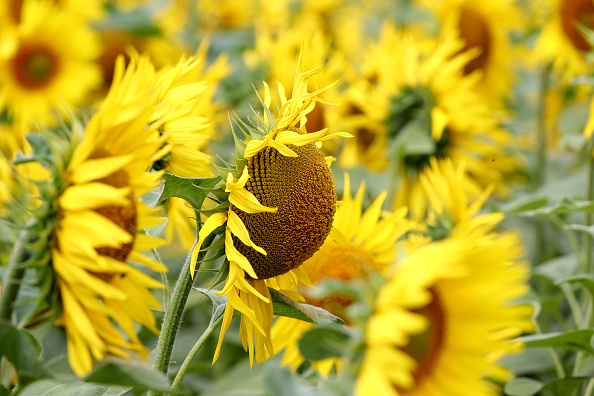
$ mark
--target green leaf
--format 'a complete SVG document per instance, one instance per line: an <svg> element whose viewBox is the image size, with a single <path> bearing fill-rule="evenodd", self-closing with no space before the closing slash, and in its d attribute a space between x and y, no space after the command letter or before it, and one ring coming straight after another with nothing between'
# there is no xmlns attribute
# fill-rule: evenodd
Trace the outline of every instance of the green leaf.
<svg viewBox="0 0 594 396"><path fill-rule="evenodd" d="M556 396L559 395L571 395L583 384L589 381L592 377L572 377L568 378L564 378L551 381L546 384L542 389L543 391L547 390L546 395Z"/></svg>
<svg viewBox="0 0 594 396"><path fill-rule="evenodd" d="M507 215L513 215L531 211L544 207L549 201L547 197L537 196L531 195L533 196L522 197L511 202L498 209Z"/></svg>
<svg viewBox="0 0 594 396"><path fill-rule="evenodd" d="M214 291L209 289L193 287L193 289L209 297L213 304L213 309L211 317L210 324L212 324L218 317L224 313L227 303L228 299L226 295L222 296L215 295L216 290Z"/></svg>
<svg viewBox="0 0 594 396"><path fill-rule="evenodd" d="M335 323L344 325L344 321L340 318L332 314L324 309L307 304L302 304L291 299L274 289L269 288L273 304L273 315L290 317L312 323L325 324Z"/></svg>
<svg viewBox="0 0 594 396"><path fill-rule="evenodd" d="M568 198L564 198L559 201L547 205L546 199L541 202L542 206L529 210L519 211L511 213L509 211L505 214L514 214L520 216L529 217L554 214L558 214L574 212L590 212L594 211L594 201L589 201L583 200L579 201Z"/></svg>
<svg viewBox="0 0 594 396"><path fill-rule="evenodd" d="M165 183L161 183L161 184L140 197L145 204L151 208L154 208L158 203L159 202L163 192L165 188Z"/></svg>
<svg viewBox="0 0 594 396"><path fill-rule="evenodd" d="M35 341L33 336L25 330L17 328L11 323L0 320L0 356L5 356L15 367L21 383L25 384L33 380L47 376L39 358L39 343Z"/></svg>
<svg viewBox="0 0 594 396"><path fill-rule="evenodd" d="M564 283L579 283L588 289L590 293L594 296L594 274L577 274L560 279L555 282L556 286Z"/></svg>
<svg viewBox="0 0 594 396"><path fill-rule="evenodd" d="M534 274L543 276L554 282L562 278L570 276L576 272L578 267L578 261L575 254L568 254L545 262L533 269Z"/></svg>
<svg viewBox="0 0 594 396"><path fill-rule="evenodd" d="M129 391L131 387L122 387L107 385L103 385L81 382L73 382L63 383L62 381L51 379L46 379L34 382L22 389L19 393L20 396L119 396Z"/></svg>
<svg viewBox="0 0 594 396"><path fill-rule="evenodd" d="M594 333L594 329L583 329L574 331L540 334L519 337L520 340L524 342L526 347L551 347L569 349L581 351L591 354L594 354L593 340Z"/></svg>
<svg viewBox="0 0 594 396"><path fill-rule="evenodd" d="M153 390L163 392L169 391L171 385L166 376L159 372L154 371L146 362L142 361L127 360L116 358L109 358L98 363L90 374L85 378L85 382L91 382L132 387L138 390Z"/></svg>
<svg viewBox="0 0 594 396"><path fill-rule="evenodd" d="M209 192L218 182L222 180L220 177L204 178L185 178L166 173L163 176L165 182L165 186L161 195L159 201L165 200L174 197L181 198L185 200L192 206L194 210L200 210L203 202Z"/></svg>
<svg viewBox="0 0 594 396"><path fill-rule="evenodd" d="M542 382L538 381L528 378L516 378L506 384L504 388L505 394L511 396L530 396L535 394L541 390L544 385Z"/></svg>
<svg viewBox="0 0 594 396"><path fill-rule="evenodd" d="M590 234L594 239L594 226L588 226L580 224L568 224L563 227L564 229L569 230L581 231Z"/></svg>
<svg viewBox="0 0 594 396"><path fill-rule="evenodd" d="M350 334L346 328L333 325L324 325L315 327L303 334L299 342L299 350L306 359L313 360L321 360L326 358L343 356L348 347L350 338Z"/></svg>

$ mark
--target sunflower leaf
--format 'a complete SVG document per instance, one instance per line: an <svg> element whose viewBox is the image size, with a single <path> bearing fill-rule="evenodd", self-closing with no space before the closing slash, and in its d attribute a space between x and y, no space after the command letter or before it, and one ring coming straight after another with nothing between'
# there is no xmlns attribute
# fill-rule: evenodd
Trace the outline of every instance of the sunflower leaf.
<svg viewBox="0 0 594 396"><path fill-rule="evenodd" d="M26 384L35 379L42 378L47 376L39 358L40 349L38 341L26 330L17 328L11 323L0 320L0 350L0 356L5 356L7 360L13 364L17 372L21 384Z"/></svg>
<svg viewBox="0 0 594 396"><path fill-rule="evenodd" d="M520 337L519 340L523 341L526 347L532 348L545 347L551 347L568 349L582 351L590 354L594 354L594 329L584 329L580 330L570 331L564 333L558 332L554 333L538 334Z"/></svg>
<svg viewBox="0 0 594 396"><path fill-rule="evenodd" d="M22 389L18 394L22 396L37 396L41 395L48 396L78 396L82 395L105 396L118 396L124 394L133 388L108 385L102 385L77 381L78 382L64 382L59 380L49 379L45 379L34 382Z"/></svg>
<svg viewBox="0 0 594 396"><path fill-rule="evenodd" d="M333 357L339 357L344 355L351 337L350 334L346 328L333 325L322 325L311 329L305 333L303 335L299 342L299 350L306 359L313 360L320 360Z"/></svg>
<svg viewBox="0 0 594 396"><path fill-rule="evenodd" d="M290 317L312 323L323 324L337 323L338 324L344 324L343 320L337 316L334 315L324 309L307 304L303 304L293 300L276 290L269 287L273 305L273 315Z"/></svg>
<svg viewBox="0 0 594 396"><path fill-rule="evenodd" d="M170 389L170 383L166 376L152 369L148 364L143 361L126 360L118 358L108 358L98 363L90 374L85 378L85 382L92 382L106 384L132 387L137 390L153 390L167 393Z"/></svg>
<svg viewBox="0 0 594 396"><path fill-rule="evenodd" d="M577 274L560 279L555 282L556 286L564 283L579 283L588 289L590 293L594 296L594 274Z"/></svg>
<svg viewBox="0 0 594 396"><path fill-rule="evenodd" d="M220 177L204 178L185 178L166 173L163 176L165 182L165 186L159 199L161 201L174 197L180 198L185 200L191 205L194 210L200 210L203 202L206 196L209 192L221 179Z"/></svg>
<svg viewBox="0 0 594 396"><path fill-rule="evenodd" d="M529 378L516 378L506 384L504 389L506 395L513 396L530 396L535 394L541 390L544 385L542 382Z"/></svg>

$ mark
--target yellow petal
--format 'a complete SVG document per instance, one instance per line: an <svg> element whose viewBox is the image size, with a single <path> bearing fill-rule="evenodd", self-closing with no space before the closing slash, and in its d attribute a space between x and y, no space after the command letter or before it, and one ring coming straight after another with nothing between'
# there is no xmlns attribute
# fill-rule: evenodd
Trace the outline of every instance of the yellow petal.
<svg viewBox="0 0 594 396"><path fill-rule="evenodd" d="M229 202L234 205L239 209L247 213L257 213L266 212L275 213L279 208L274 208L263 206L252 193L243 188L232 191L229 196Z"/></svg>
<svg viewBox="0 0 594 396"><path fill-rule="evenodd" d="M267 254L264 249L256 245L251 239L248 230L243 222L236 213L230 210L228 213L228 226L232 233L236 236L246 245L252 247L261 254L265 255Z"/></svg>
<svg viewBox="0 0 594 396"><path fill-rule="evenodd" d="M206 237L212 233L215 229L224 224L227 219L227 213L215 213L209 217L202 227L199 233L198 241L192 252L191 259L191 266L190 271L192 279L194 278L194 274L198 255L200 248Z"/></svg>

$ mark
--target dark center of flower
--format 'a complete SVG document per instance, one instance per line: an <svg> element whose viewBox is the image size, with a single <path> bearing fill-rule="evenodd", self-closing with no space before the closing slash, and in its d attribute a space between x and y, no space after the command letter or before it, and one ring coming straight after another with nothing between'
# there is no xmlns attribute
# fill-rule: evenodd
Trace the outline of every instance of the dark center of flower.
<svg viewBox="0 0 594 396"><path fill-rule="evenodd" d="M375 261L372 255L359 246L351 244L339 244L333 241L327 241L320 250L304 263L305 268L313 285L328 279L334 279L346 281L359 279L364 281L368 279L369 273L375 269ZM320 299L315 299L307 296L307 290L303 291L308 304L324 308L335 315L343 319L348 324L346 310L354 301L351 297L343 294L332 294Z"/></svg>
<svg viewBox="0 0 594 396"><path fill-rule="evenodd" d="M96 212L112 221L132 236L132 241L117 248L111 247L101 247L96 249L100 255L107 256L123 262L126 261L128 256L133 249L134 241L137 231L137 224L138 222L135 201L132 191L128 197L130 203L126 206L109 205L101 207L95 210ZM124 170L119 170L106 177L95 181L119 188L130 186L130 181L128 173ZM104 150L98 149L88 158L93 159L105 158L111 156Z"/></svg>
<svg viewBox="0 0 594 396"><path fill-rule="evenodd" d="M451 142L449 138L447 128L443 133L439 141L434 141L431 136L431 111L435 105L435 101L429 89L420 86L412 87L407 86L402 89L401 93L391 99L389 114L386 122L388 126L388 136L393 142L393 155L397 156L403 163L404 169L410 176L415 176L426 167L430 165L430 157L442 158L446 157Z"/></svg>
<svg viewBox="0 0 594 396"><path fill-rule="evenodd" d="M561 2L560 9L561 22L563 30L571 42L578 50L585 51L591 51L591 46L585 38L577 26L581 25L590 29L594 29L594 2L591 0L565 0Z"/></svg>
<svg viewBox="0 0 594 396"><path fill-rule="evenodd" d="M48 48L42 45L36 44L24 44L19 49L13 61L14 74L20 85L29 89L38 89L46 86L52 81L54 76L59 72L59 62L57 56Z"/></svg>
<svg viewBox="0 0 594 396"><path fill-rule="evenodd" d="M491 39L489 28L483 16L471 8L467 7L463 7L461 11L459 26L460 35L465 41L465 46L462 51L466 51L475 48L480 48L480 53L478 56L467 63L464 68L464 73L469 74L475 70L484 68L488 61L490 53Z"/></svg>
<svg viewBox="0 0 594 396"><path fill-rule="evenodd" d="M429 324L425 331L411 337L408 345L403 350L416 361L418 365L413 374L416 383L419 384L425 376L430 374L434 367L444 342L446 329L445 326L444 311L437 293L431 289L433 299L428 305L413 312L427 318Z"/></svg>
<svg viewBox="0 0 594 396"><path fill-rule="evenodd" d="M313 255L322 245L331 229L335 212L336 196L333 176L319 149L313 143L300 147L288 145L299 157L285 157L275 149L268 147L249 160L247 166L250 177L247 182L245 188L252 193L263 206L278 207L277 213L261 213L249 214L232 207L243 221L254 243L266 250L267 256L263 255L234 238L234 244L242 254L248 258L258 278L265 279L281 275L299 266Z"/></svg>

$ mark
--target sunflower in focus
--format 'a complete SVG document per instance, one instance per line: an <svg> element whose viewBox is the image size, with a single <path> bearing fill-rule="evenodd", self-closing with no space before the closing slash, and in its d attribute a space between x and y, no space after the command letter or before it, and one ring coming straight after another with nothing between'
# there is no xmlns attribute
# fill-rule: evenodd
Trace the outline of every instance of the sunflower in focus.
<svg viewBox="0 0 594 396"><path fill-rule="evenodd" d="M590 0L549 0L547 4L550 13L549 18L542 30L534 49L534 58L541 62L551 62L556 70L560 71L567 79L588 72L585 55L592 50L592 45L587 40L580 28L594 29L594 2Z"/></svg>
<svg viewBox="0 0 594 396"><path fill-rule="evenodd" d="M398 181L394 207L409 206L413 219L422 216L426 205L426 199L418 182L418 177L429 164L431 158L452 158L456 161L466 157L468 174L478 185L485 186L495 182L496 191L502 194L509 192L503 177L517 167L516 160L505 154L511 141L511 133L500 128L489 105L475 90L479 74L465 75L464 68L477 54L477 50L462 52L465 44L453 31L443 35L429 52L421 51L413 38L386 24L378 42L369 48L361 79L355 82L346 94L348 101L343 108L345 122L356 138L348 141L341 154L339 161L346 167L362 163L374 170L383 170L392 164Z"/></svg>
<svg viewBox="0 0 594 396"><path fill-rule="evenodd" d="M314 109L316 102L326 103L318 96L333 86L329 85L309 93L307 80L322 67L305 72L298 68L292 89L292 97L287 99L284 88L279 82L276 94L280 102L273 101L271 92L267 84L262 102L264 113L252 126L237 121L247 140L235 139L237 151L237 165L218 169L225 179L224 190L227 198L220 203L220 210L209 216L199 233L199 239L191 257L193 275L199 250L207 236L219 227L224 226L224 246L229 271L223 289L217 294L228 298L213 364L218 359L223 339L236 309L241 313L240 337L244 347L249 353L251 366L254 359L259 364L274 355L270 332L273 314L269 287L290 293L301 283L309 283L305 272L300 266L320 248L331 230L336 204L334 181L327 159L321 154L318 143L339 136L349 136L344 133L328 133L327 129L310 133L306 131L306 116Z"/></svg>
<svg viewBox="0 0 594 396"><path fill-rule="evenodd" d="M532 328L532 307L513 303L528 292L528 265L519 261L522 255L518 235L511 233L498 234L492 229L501 219L501 215L474 215L480 207L481 199L468 206L468 200L456 186L464 173L450 163L439 164L435 162L423 183L431 192L433 209L437 215L449 215L453 224L448 235L439 236L432 242L417 248L400 264L390 279L382 288L374 305L375 310L367 325L365 356L356 386L357 395L446 395L459 394L461 389L471 395L498 395L501 390L490 380L504 381L510 378L510 372L496 363L500 358L521 349L521 343L509 341Z"/></svg>
<svg viewBox="0 0 594 396"><path fill-rule="evenodd" d="M7 110L15 122L29 125L34 122L49 123L54 121L56 113L64 114L65 106L70 108L81 104L88 92L99 84L101 78L99 69L94 62L100 51L98 40L94 32L73 14L46 1L25 1L23 5L20 23L13 29L6 29L0 38L0 48L11 48L0 52L0 110Z"/></svg>
<svg viewBox="0 0 594 396"><path fill-rule="evenodd" d="M465 76L479 70L481 76L477 88L481 90L489 100L495 98L501 100L505 99L510 92L512 80L513 57L509 38L518 20L517 10L510 0L492 2L475 2L467 0L451 0L445 1L419 0L427 9L435 12L443 25L444 30L456 30L459 37L463 39L465 44L461 51L465 51L477 48L479 53L463 67Z"/></svg>
<svg viewBox="0 0 594 396"><path fill-rule="evenodd" d="M303 266L311 282L314 287L321 282L329 279L367 282L370 274L374 272L385 274L390 273L390 268L396 259L399 241L402 236L415 228L415 224L405 219L407 208L402 208L394 212L382 212L382 205L386 197L385 192L376 198L366 211L362 211L366 185L361 185L355 196L351 197L350 180L347 173L345 177L344 194L335 214L333 226L336 236L329 237L322 246ZM290 367L295 372L305 360L299 351L298 342L304 333L316 326L311 323L287 317L278 317L272 328L272 340L275 351L285 350L281 363ZM299 290L305 297L305 302L325 309L349 324L347 309L353 302L352 298L344 295L334 294L318 299L307 296L311 288L302 286ZM327 377L334 366L340 371L343 366L341 359L330 358L312 362L312 368Z"/></svg>
<svg viewBox="0 0 594 396"><path fill-rule="evenodd" d="M63 190L58 200L58 221L52 253L52 265L57 276L63 311L58 323L65 328L68 341L68 359L75 373L80 376L91 370L92 364L108 355L127 357L134 353L146 359L149 353L136 334L135 325L140 324L157 334L156 321L151 310L161 308L149 289L164 287L160 283L127 262L131 261L155 271L167 271L166 267L140 253L162 245L164 241L147 235L141 231L163 222L138 197L157 186L161 172L146 172L166 145L167 127L179 108L168 95L179 95L180 103L186 103L188 98L182 86L174 87L163 82L151 85L155 78L154 68L146 58L134 56L126 69L122 56L116 63L114 82L101 108L91 119L82 134L75 134L73 139L75 146L62 179ZM182 60L176 67L168 71L164 76L181 75L194 60ZM188 84L188 91L196 87Z"/></svg>

